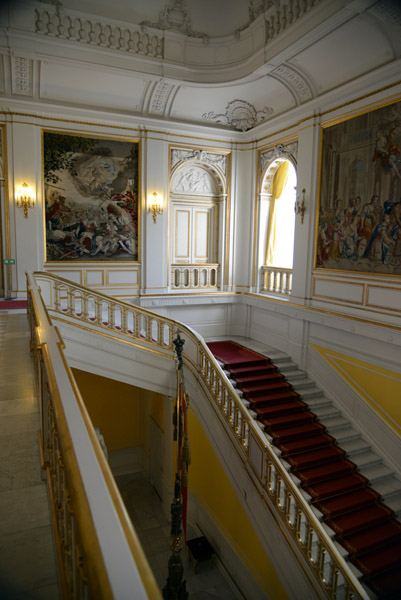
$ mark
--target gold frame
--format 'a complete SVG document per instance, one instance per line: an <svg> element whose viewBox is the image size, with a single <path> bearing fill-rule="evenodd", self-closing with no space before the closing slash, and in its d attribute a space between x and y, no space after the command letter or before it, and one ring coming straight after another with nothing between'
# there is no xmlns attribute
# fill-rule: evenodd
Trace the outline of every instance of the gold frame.
<svg viewBox="0 0 401 600"><path fill-rule="evenodd" d="M314 258L313 263L315 273L332 273L333 275L346 274L353 276L358 275L378 277L401 277L401 259L398 266L395 262L392 267L398 272L388 272L376 270L385 263L380 263L377 268L366 262L367 270L351 268L350 260L342 258L348 262L343 267L330 265L331 266L318 265L318 255L319 237L321 229L320 224L320 217L323 209L332 212L334 218L337 214L333 213L335 205L330 206L329 201L322 207L324 172L324 162L325 144L324 135L328 130L370 114L377 113L393 106L399 105L398 109L401 110L401 96L369 107L365 107L356 112L332 119L320 125L320 145L318 175L318 188L315 228ZM365 192L365 204L361 207L362 211L372 196L378 195L377 184L374 180L371 171L364 176ZM370 248L369 244L373 241L373 229L367 242L366 250L362 256L358 253L363 251L357 247L356 251L358 255L357 262L369 259L364 256ZM374 140L369 140L365 146L365 153L371 150L374 158L377 146L377 132ZM360 128L355 130L355 134L362 133L369 126L361 124ZM384 204L388 197L384 195L380 209L386 213L386 209ZM348 208L344 197L344 213L351 205L351 196L348 200ZM370 125L378 128L379 118ZM342 148L339 154L340 158L348 150ZM384 222L377 220L376 227ZM360 197L359 189L354 198ZM371 174L370 188L368 179ZM335 201L333 192L331 200ZM329 223L329 216L325 217ZM380 160L377 156L374 161ZM394 200L393 205L398 202Z"/></svg>
<svg viewBox="0 0 401 600"><path fill-rule="evenodd" d="M111 137L113 136L72 130L59 130L41 127L41 134L42 177L43 215L43 228L44 234L43 238L44 250L44 264L45 268L49 266L69 264L73 263L80 266L81 269L87 266L111 263L113 265L130 265L132 264L139 265L141 260L141 216L142 194L141 172L142 164L142 146L140 138ZM115 142L120 142L137 146L138 163L136 176L137 180L137 198L136 202L137 222L137 260L115 260L108 258L104 260L48 260L47 253L46 220L46 200L45 193L44 162L44 133L56 134L74 137Z"/></svg>

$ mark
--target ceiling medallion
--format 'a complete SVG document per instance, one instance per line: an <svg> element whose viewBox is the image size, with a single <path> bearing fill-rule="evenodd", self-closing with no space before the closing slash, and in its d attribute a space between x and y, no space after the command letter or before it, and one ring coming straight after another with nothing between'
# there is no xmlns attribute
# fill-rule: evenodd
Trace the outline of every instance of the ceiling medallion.
<svg viewBox="0 0 401 600"><path fill-rule="evenodd" d="M212 111L202 115L202 118L227 125L244 132L263 122L267 117L272 115L274 111L271 107L265 107L261 110L257 111L254 106L245 100L235 99L227 104L225 110L225 114L218 114Z"/></svg>

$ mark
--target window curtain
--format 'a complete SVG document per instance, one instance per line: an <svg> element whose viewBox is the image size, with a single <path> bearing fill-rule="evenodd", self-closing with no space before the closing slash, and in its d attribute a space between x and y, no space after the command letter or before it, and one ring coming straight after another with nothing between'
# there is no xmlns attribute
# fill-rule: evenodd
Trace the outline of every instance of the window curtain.
<svg viewBox="0 0 401 600"><path fill-rule="evenodd" d="M270 202L267 236L266 252L265 265L269 266L273 266L273 263L276 249L277 217L277 201L279 201L285 188L288 178L290 164L288 160L280 165L273 178L272 187L272 196Z"/></svg>

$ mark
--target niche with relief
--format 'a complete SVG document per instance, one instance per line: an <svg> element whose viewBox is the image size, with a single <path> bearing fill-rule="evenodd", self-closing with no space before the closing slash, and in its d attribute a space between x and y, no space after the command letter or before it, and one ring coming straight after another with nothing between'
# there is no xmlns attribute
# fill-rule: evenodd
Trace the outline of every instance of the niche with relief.
<svg viewBox="0 0 401 600"><path fill-rule="evenodd" d="M189 289L217 287L219 255L219 206L221 198L222 185L213 170L204 164L187 163L176 170L172 176L170 188L171 230L170 228L171 241L172 287ZM203 265L203 269L197 268Z"/></svg>

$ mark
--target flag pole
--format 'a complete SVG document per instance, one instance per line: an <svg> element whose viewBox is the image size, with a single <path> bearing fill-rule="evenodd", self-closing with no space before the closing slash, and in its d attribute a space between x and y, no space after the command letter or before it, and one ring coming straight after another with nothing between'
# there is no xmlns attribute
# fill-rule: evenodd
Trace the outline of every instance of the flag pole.
<svg viewBox="0 0 401 600"><path fill-rule="evenodd" d="M182 442L184 433L183 420L183 410L185 412L185 408L183 408L184 396L182 388L182 354L185 341L180 336L179 330L176 337L173 341L177 357L176 363L177 379L177 395L174 406L173 413L174 440L177 439L177 456L176 471L174 489L174 497L171 506L171 548L172 554L168 562L168 575L166 584L163 590L163 596L164 600L187 600L188 594L186 587L186 580L183 579L183 567L181 558L182 542L182 502L181 479L180 475Z"/></svg>

